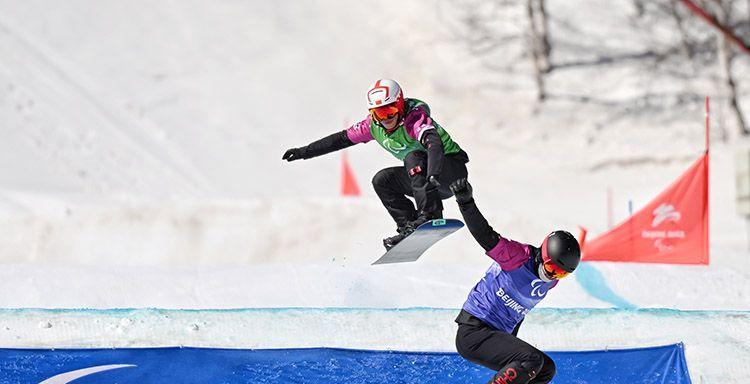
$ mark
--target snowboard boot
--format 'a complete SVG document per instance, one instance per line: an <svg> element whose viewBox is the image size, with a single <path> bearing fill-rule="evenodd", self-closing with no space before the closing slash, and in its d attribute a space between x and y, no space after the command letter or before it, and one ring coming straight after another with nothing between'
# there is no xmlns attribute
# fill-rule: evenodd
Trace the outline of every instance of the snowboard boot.
<svg viewBox="0 0 750 384"><path fill-rule="evenodd" d="M406 228L409 234L415 230L421 225L431 220L438 219L443 219L442 212L443 211L427 212L421 211L415 220L411 221L407 223Z"/></svg>
<svg viewBox="0 0 750 384"><path fill-rule="evenodd" d="M409 221L403 226L399 226L397 229L397 234L393 236L383 239L383 243L386 249L389 250L412 233L420 225L428 221L435 219L442 219L442 211L438 211L430 213L422 212L417 216L415 220Z"/></svg>
<svg viewBox="0 0 750 384"><path fill-rule="evenodd" d="M414 230L407 232L407 228L408 224L404 226L399 226L397 229L397 234L393 236L389 237L383 239L383 244L387 251L392 248L401 241L409 235Z"/></svg>

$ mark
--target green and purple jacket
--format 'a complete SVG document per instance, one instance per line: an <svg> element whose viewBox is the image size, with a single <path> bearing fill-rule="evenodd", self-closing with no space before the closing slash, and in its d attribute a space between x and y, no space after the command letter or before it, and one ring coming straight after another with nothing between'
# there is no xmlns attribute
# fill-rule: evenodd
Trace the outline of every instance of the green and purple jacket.
<svg viewBox="0 0 750 384"><path fill-rule="evenodd" d="M417 99L405 99L406 112L402 124L393 132L387 133L384 127L369 116L361 121L353 125L346 130L347 137L354 144L368 142L374 140L382 147L398 159L403 161L408 154L416 150L425 151L422 141L423 134L433 129L440 137L446 155L458 153L461 149L458 144L453 141L448 133L435 121L431 119L429 105Z"/></svg>

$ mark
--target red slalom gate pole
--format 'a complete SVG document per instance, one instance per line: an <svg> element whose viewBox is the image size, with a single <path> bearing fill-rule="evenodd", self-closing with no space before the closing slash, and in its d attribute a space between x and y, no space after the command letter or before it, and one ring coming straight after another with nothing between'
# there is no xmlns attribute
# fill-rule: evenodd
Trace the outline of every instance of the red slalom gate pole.
<svg viewBox="0 0 750 384"><path fill-rule="evenodd" d="M705 102L705 150L708 154L710 147L710 97L706 95Z"/></svg>
<svg viewBox="0 0 750 384"><path fill-rule="evenodd" d="M707 258L707 265L710 261L710 186L710 97L706 95L705 102L705 154L706 158L705 175L705 189L706 213L705 227L706 235L706 249L704 250Z"/></svg>

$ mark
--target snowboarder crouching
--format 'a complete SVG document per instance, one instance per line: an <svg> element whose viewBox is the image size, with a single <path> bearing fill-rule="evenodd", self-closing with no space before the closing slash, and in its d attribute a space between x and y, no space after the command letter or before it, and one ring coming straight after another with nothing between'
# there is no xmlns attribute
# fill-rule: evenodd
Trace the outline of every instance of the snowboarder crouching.
<svg viewBox="0 0 750 384"><path fill-rule="evenodd" d="M475 240L485 249L487 255L495 261L483 277L470 292L456 321L458 328L456 339L457 350L465 359L498 372L488 384L545 384L551 381L556 372L555 363L549 356L516 336L526 314L535 307L560 280L574 271L580 260L580 249L577 240L567 231L554 231L545 238L540 248L504 238L495 232L478 209L472 196L472 187L466 179L462 178L451 184L450 189L454 193L465 222Z"/></svg>
<svg viewBox="0 0 750 384"><path fill-rule="evenodd" d="M453 196L448 186L455 180L467 177L468 156L441 126L431 118L429 105L419 100L404 97L401 88L393 79L379 79L367 92L369 116L345 130L328 136L302 147L287 149L282 158L288 161L308 159L346 148L355 144L368 142L374 140L394 156L404 162L402 166L385 168L376 173L372 180L374 190L397 225L397 234L382 240L387 250L393 247L422 224L430 220L441 218L443 209L442 200ZM416 206L409 200L407 196L415 198Z"/></svg>

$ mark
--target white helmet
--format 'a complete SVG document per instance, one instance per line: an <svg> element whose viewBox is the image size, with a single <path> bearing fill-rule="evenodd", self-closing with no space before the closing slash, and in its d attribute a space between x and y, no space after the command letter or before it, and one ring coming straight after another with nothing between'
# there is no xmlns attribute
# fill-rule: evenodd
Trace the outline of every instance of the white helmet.
<svg viewBox="0 0 750 384"><path fill-rule="evenodd" d="M397 82L391 79L381 79L377 81L368 89L367 96L368 109L372 109L394 103L399 103L398 108L402 111L404 102L402 89Z"/></svg>

